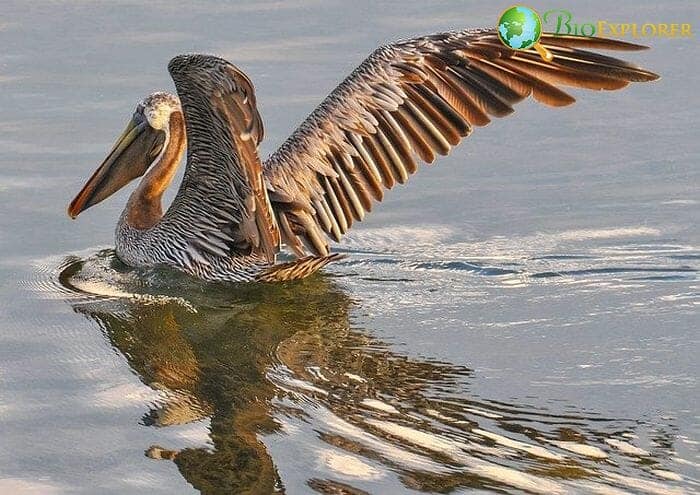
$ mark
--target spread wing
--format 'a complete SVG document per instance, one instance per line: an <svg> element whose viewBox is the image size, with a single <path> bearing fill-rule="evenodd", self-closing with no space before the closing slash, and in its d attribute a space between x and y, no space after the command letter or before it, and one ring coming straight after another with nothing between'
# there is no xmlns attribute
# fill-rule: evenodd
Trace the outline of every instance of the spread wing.
<svg viewBox="0 0 700 495"><path fill-rule="evenodd" d="M183 180L175 199L162 221L165 228L178 231L180 241L187 242L184 250L195 262L202 262L212 255L224 256L256 254L273 261L280 242L279 233L266 192L257 147L264 133L251 82L241 71L225 60L205 55L180 55L171 60L168 67L177 89L184 112L188 143L187 164Z"/></svg>
<svg viewBox="0 0 700 495"><path fill-rule="evenodd" d="M380 47L340 84L263 165L272 203L284 242L299 256L309 252L319 255L328 255L328 236L338 242L354 221L360 221L396 182L403 184L417 171L419 162L432 163L438 154L445 155L476 127L485 126L494 117L503 117L513 112L513 105L531 95L538 101L550 106L564 106L574 102L574 98L558 87L569 86L599 90L621 89L631 82L657 80L657 75L620 60L589 51L589 49L637 50L645 47L614 40L544 34L540 41L555 57L546 63L535 50L515 51L507 48L499 41L495 29L442 33L403 41Z"/></svg>

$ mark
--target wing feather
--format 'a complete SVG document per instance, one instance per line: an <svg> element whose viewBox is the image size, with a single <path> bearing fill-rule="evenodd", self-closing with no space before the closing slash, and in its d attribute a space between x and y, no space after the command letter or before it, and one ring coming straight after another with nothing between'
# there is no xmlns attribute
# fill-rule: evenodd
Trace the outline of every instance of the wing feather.
<svg viewBox="0 0 700 495"><path fill-rule="evenodd" d="M531 95L538 101L550 106L565 106L576 100L559 86L609 90L622 88L630 83L655 80L657 75L621 60L589 51L595 49L630 51L645 47L615 40L544 34L540 41L554 55L553 62L544 62L534 49L523 51L510 50L501 43L494 29L442 33L401 41L378 48L349 76L340 84L263 165L263 173L272 190L284 192L272 198L272 208L282 228L282 239L299 257L311 253L320 256L329 254L328 238L338 241L354 222L362 220L374 203L383 200L384 191L404 182L418 170L418 161L432 163L438 155L445 155L475 128L486 125L493 119L513 114L513 105Z"/></svg>
<svg viewBox="0 0 700 495"><path fill-rule="evenodd" d="M213 56L196 54L176 56L168 65L183 107L187 130L188 152L186 169L182 184L172 205L161 222L165 227L187 239L191 261L201 264L205 263L208 255L223 257L256 254L272 262L279 248L280 238L277 219L272 210L258 152L258 146L264 135L262 121L257 109L253 86L248 77L227 61ZM293 206L295 198L282 187L275 196L281 202L290 202ZM285 232L285 238L295 234L289 227Z"/></svg>

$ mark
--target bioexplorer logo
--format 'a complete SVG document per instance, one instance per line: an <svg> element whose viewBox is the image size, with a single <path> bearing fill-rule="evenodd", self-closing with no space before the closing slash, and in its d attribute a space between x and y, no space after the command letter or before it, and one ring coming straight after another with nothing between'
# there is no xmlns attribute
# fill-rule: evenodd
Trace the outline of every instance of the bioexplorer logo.
<svg viewBox="0 0 700 495"><path fill-rule="evenodd" d="M624 23L607 20L599 20L583 22L575 22L573 14L567 10L548 10L541 16L532 8L520 5L515 5L505 10L499 18L497 27L499 37L503 44L510 48L517 50L527 50L533 47L545 61L552 61L552 54L538 42L544 29L555 35L561 35L646 38L653 37L680 38L688 38L693 36L691 23Z"/></svg>
<svg viewBox="0 0 700 495"><path fill-rule="evenodd" d="M558 35L569 35L615 37L648 38L654 37L667 38L689 38L693 36L691 23L630 23L599 19L599 20L579 22L577 18L575 23L573 13L567 10L559 10L549 10L543 13L542 18L546 29Z"/></svg>

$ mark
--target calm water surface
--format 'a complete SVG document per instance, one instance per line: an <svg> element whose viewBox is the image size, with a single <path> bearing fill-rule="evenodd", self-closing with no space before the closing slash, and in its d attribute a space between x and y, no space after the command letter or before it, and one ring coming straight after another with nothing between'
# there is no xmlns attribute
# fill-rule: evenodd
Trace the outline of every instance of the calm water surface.
<svg viewBox="0 0 700 495"><path fill-rule="evenodd" d="M692 493L700 491L699 346L700 193L696 40L655 40L651 51L629 56L664 76L661 81L610 94L577 92L578 105L558 111L525 102L515 116L475 133L459 150L397 190L338 248L350 255L317 278L278 286L207 286L169 271L133 271L114 256L112 231L128 190L71 222L64 206L102 158L140 98L157 89L173 90L165 65L177 52L218 52L244 69L255 82L267 131L263 151L269 154L315 105L379 43L406 36L454 28L491 25L507 3L452 1L383 3L298 0L279 2L110 2L3 2L0 11L0 366L0 494L262 493L376 494L414 492L601 493ZM700 30L699 5L679 0L660 7L599 1L568 7L582 20L603 18L628 22L690 22ZM540 10L568 5L540 2Z"/></svg>

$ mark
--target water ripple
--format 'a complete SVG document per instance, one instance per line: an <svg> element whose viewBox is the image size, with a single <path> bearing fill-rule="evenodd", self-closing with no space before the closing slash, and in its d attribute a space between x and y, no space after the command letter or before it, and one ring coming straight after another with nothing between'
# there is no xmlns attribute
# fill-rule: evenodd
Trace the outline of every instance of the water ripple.
<svg viewBox="0 0 700 495"><path fill-rule="evenodd" d="M140 382L120 380L102 366L103 352L96 352L96 341L78 343L78 337L60 360L64 366L68 355L90 385L82 406L102 411L139 409L142 427L164 431L160 444L142 445L149 458L177 462L183 476L190 481L206 476L230 480L232 465L249 465L236 476L236 490L279 485L278 468L307 473L306 486L321 493L353 493L388 492L406 488L441 492L471 488L512 492L551 493L596 492L682 493L681 485L695 483L677 472L670 424L659 418L623 418L578 408L575 404L549 404L533 399L488 398L470 393L471 384L479 379L478 371L438 360L405 356L353 323L364 302L352 300L347 291L363 280L364 297L375 297L372 311L384 311L420 300L422 307L431 307L430 290L440 291L439 304L445 304L445 293L495 301L506 296L505 288L530 287L540 279L577 279L586 283L571 290L585 292L587 284L618 280L617 286L659 282L640 273L695 277L696 268L669 264L666 254L686 249L610 245L564 255L556 245L544 252L484 250L493 243L459 244L462 259L444 259L443 254L454 252L454 245L437 252L413 251L405 256L354 246L350 259L329 268L330 274L300 281L293 291L284 286L221 286L205 284L166 270L135 270L121 265L110 248L37 261L33 274L22 286L43 298L64 301L77 313L96 323L109 343L126 361ZM561 325L555 318L483 322L486 329ZM677 291L656 299L667 304L680 304L697 299L697 291ZM401 283L401 294L386 293L387 284ZM650 444L645 438L669 435L665 443ZM593 382L566 378L568 384L589 386ZM558 385L557 378L538 385ZM642 377L624 377L624 384Z"/></svg>

